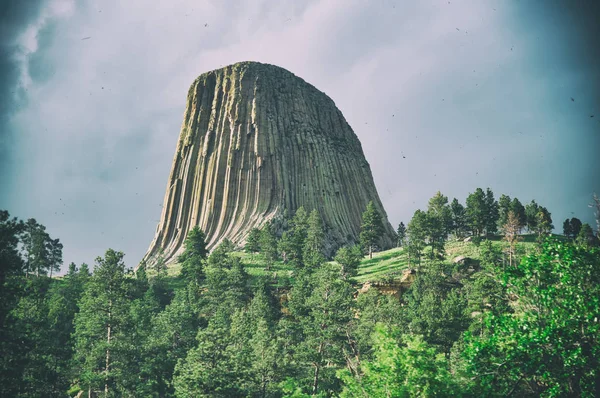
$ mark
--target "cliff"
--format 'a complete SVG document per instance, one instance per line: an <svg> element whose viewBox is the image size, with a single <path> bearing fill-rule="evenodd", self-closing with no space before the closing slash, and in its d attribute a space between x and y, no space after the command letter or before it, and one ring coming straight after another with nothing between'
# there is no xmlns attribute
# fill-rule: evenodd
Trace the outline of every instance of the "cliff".
<svg viewBox="0 0 600 398"><path fill-rule="evenodd" d="M173 262L181 252L188 231L197 225L206 233L209 250L226 238L242 245L250 229L261 226L268 220L281 221L285 214L293 215L298 207L304 206L307 211L318 209L326 226L327 248L331 252L341 245L358 240L362 213L371 199L384 219L384 234L381 240L382 249L391 247L394 233L376 191L369 165L364 156L360 142L343 116L329 97L289 71L276 66L252 62L242 62L203 74L196 79L189 89L185 114L166 191L161 218L154 238L144 259L150 264L162 250L166 263Z"/></svg>

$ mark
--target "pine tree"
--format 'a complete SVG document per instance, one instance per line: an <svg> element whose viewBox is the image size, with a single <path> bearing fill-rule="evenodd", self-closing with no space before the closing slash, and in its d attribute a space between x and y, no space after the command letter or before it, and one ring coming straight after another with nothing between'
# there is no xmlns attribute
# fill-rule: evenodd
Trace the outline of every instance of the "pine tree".
<svg viewBox="0 0 600 398"><path fill-rule="evenodd" d="M406 227L403 222L400 222L400 223L397 230L397 247L402 247L406 238Z"/></svg>
<svg viewBox="0 0 600 398"><path fill-rule="evenodd" d="M363 255L359 245L355 245L351 247L343 247L338 250L334 258L336 262L340 263L342 277L345 279L352 278L358 274L358 268L360 264Z"/></svg>
<svg viewBox="0 0 600 398"><path fill-rule="evenodd" d="M323 253L325 236L320 214L316 210L312 210L308 219L308 225L306 238L303 250L303 255L304 265L309 268L313 269L321 265L325 261L325 257Z"/></svg>
<svg viewBox="0 0 600 398"><path fill-rule="evenodd" d="M582 222L577 218L571 218L570 223L570 236L572 239L576 239L582 227Z"/></svg>
<svg viewBox="0 0 600 398"><path fill-rule="evenodd" d="M380 238L383 230L383 226L381 216L376 209L373 201L370 201L367 206L366 210L362 216L362 222L360 236L360 241L362 246L367 252L370 258L372 258L373 253Z"/></svg>
<svg viewBox="0 0 600 398"><path fill-rule="evenodd" d="M204 277L203 266L208 254L206 247L205 234L198 226L195 226L188 234L184 243L184 252L179 256L178 261L181 265L181 277L187 282L194 280L196 283L201 284Z"/></svg>
<svg viewBox="0 0 600 398"><path fill-rule="evenodd" d="M454 234L458 238L462 238L466 231L467 222L465 209L463 205L455 198L454 198L450 205L452 216L452 227Z"/></svg>
<svg viewBox="0 0 600 398"><path fill-rule="evenodd" d="M526 220L527 228L530 233L535 233L537 226L537 215L539 211L539 205L533 199L530 203L525 206Z"/></svg>
<svg viewBox="0 0 600 398"><path fill-rule="evenodd" d="M249 233L246 239L245 250L248 253L256 253L260 251L260 242L261 232L259 228L252 228Z"/></svg>
<svg viewBox="0 0 600 398"><path fill-rule="evenodd" d="M409 255L409 263L411 258L416 258L419 265L420 263L422 251L425 246L426 241L428 220L427 213L417 209L414 214L410 222L409 222L407 231L409 239L408 249Z"/></svg>
<svg viewBox="0 0 600 398"><path fill-rule="evenodd" d="M266 263L266 269L269 270L270 268L277 259L277 239L273 230L271 222L267 222L263 227L261 231L260 242L260 251L263 255Z"/></svg>
<svg viewBox="0 0 600 398"><path fill-rule="evenodd" d="M502 193L498 201L498 213L499 217L498 220L498 226L501 230L506 223L508 219L508 214L512 209L512 202L510 197Z"/></svg>
<svg viewBox="0 0 600 398"><path fill-rule="evenodd" d="M427 222L426 227L429 243L431 246L431 258L433 259L436 253L438 254L443 254L445 242L448 234L452 226L452 215L450 207L448 204L448 198L444 196L438 191L429 201L427 213Z"/></svg>
<svg viewBox="0 0 600 398"><path fill-rule="evenodd" d="M485 202L486 213L485 228L488 235L497 233L499 213L498 206L498 202L495 201L493 193L491 189L487 187L486 191Z"/></svg>
<svg viewBox="0 0 600 398"><path fill-rule="evenodd" d="M477 188L475 192L471 194L469 194L466 200L466 209L465 211L468 224L474 236L480 236L485 229L488 217L488 210L486 204L486 195L481 188Z"/></svg>
<svg viewBox="0 0 600 398"><path fill-rule="evenodd" d="M511 203L510 209L515 215L519 223L519 234L523 228L527 225L527 218L525 208L517 198L513 198L513 199Z"/></svg>
<svg viewBox="0 0 600 398"><path fill-rule="evenodd" d="M87 284L82 298L79 304L80 310L75 319L75 358L80 386L84 389L90 391L103 390L105 395L122 390L123 365L128 355L130 322L128 316L128 289L125 276L125 266L123 262L123 253L108 249L104 257L96 258L96 264L93 275Z"/></svg>

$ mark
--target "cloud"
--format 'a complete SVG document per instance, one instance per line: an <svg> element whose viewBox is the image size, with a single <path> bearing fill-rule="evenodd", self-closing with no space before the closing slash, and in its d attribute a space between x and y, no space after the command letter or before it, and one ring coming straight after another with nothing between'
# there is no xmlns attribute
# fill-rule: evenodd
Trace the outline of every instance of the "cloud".
<svg viewBox="0 0 600 398"><path fill-rule="evenodd" d="M598 147L598 135L592 137L589 114L599 100L584 81L595 78L589 62L558 62L570 54L576 30L555 31L533 8L505 3L439 1L413 2L340 0L280 1L261 0L256 2L175 0L149 4L144 0L85 2L51 1L12 2L14 23L1 27L6 44L2 44L7 79L0 80L0 94L16 92L9 103L0 104L5 120L1 127L13 137L1 146L12 150L10 159L1 164L0 173L12 178L0 194L0 206L23 218L35 217L65 244L64 261L90 262L109 247L125 251L128 265L134 266L148 247L155 230L182 118L188 87L200 73L239 61L252 60L276 64L292 71L332 97L361 140L377 186L392 223L407 222L416 208L423 207L437 190L462 200L479 185L528 201L534 198L551 209L558 220L574 212L584 220L589 193L597 187L598 160L592 149ZM576 106L567 98L577 94Z"/></svg>

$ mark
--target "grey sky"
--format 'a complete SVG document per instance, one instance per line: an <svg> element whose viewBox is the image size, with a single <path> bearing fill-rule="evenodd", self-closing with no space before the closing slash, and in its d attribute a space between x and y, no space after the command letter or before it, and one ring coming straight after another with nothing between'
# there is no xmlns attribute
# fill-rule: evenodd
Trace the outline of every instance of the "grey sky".
<svg viewBox="0 0 600 398"><path fill-rule="evenodd" d="M124 1L12 0L1 6L0 49L0 207L21 218L34 217L64 243L64 262L91 263L109 247L124 251L129 267L139 262L154 234L181 123L188 86L202 72L248 59L282 66L324 91L336 102L361 141L392 225L407 221L437 190L463 201L476 187L492 187L497 197L504 192L525 202L535 199L550 210L558 230L566 217L576 216L591 223L593 216L588 206L593 191L600 192L600 47L593 41L600 15L594 1L423 1L359 0L266 1L130 0Z"/></svg>

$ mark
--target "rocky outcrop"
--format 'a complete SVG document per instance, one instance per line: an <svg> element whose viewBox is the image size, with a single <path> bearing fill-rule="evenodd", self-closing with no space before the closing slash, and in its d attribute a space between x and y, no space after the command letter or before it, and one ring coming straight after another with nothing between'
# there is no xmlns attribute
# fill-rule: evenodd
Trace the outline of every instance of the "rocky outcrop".
<svg viewBox="0 0 600 398"><path fill-rule="evenodd" d="M382 249L391 247L394 233L376 191L369 165L364 156L360 142L332 100L325 94L288 71L276 66L252 62L243 62L203 74L194 81L189 90L184 118L168 183L160 223L144 260L150 264L161 251L168 264L175 260L190 229L197 225L206 233L209 250L226 238L241 245L251 228L260 226L268 220L280 220L285 213L291 215L302 205L307 210L318 209L327 229L327 247L332 250L340 245L358 240L362 213L371 199L384 219L384 232L381 242Z"/></svg>

